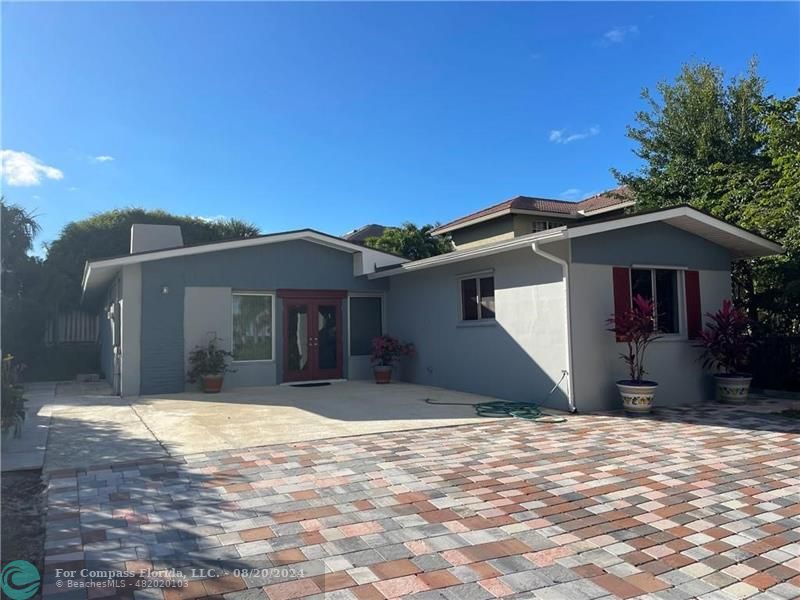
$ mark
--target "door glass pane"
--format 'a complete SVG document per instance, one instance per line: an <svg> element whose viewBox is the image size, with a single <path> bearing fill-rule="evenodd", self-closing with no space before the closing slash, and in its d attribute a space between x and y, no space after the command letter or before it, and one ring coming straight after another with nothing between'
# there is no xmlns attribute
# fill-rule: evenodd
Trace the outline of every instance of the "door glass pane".
<svg viewBox="0 0 800 600"><path fill-rule="evenodd" d="M678 305L677 271L659 269L655 271L656 287L656 315L658 330L664 333L679 333Z"/></svg>
<svg viewBox="0 0 800 600"><path fill-rule="evenodd" d="M485 319L493 319L495 316L495 302L494 277L485 277L480 279L480 295L481 313L480 318Z"/></svg>
<svg viewBox="0 0 800 600"><path fill-rule="evenodd" d="M307 305L293 305L288 308L287 358L289 371L299 372L304 371L309 368L308 325L308 309Z"/></svg>
<svg viewBox="0 0 800 600"><path fill-rule="evenodd" d="M318 336L317 334L318 365L319 369L324 370L335 369L338 367L337 360L337 305L319 305L318 310Z"/></svg>
<svg viewBox="0 0 800 600"><path fill-rule="evenodd" d="M382 301L380 297L352 297L350 301L350 352L352 356L370 355L372 351L372 340L382 334L382 313L381 309Z"/></svg>

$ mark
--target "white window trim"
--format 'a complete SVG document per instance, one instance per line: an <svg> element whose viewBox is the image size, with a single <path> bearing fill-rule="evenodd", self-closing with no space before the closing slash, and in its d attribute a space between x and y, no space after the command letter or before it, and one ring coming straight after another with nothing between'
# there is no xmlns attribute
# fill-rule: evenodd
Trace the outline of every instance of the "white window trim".
<svg viewBox="0 0 800 600"><path fill-rule="evenodd" d="M633 299L632 278L632 270L649 270L651 275L651 286L653 297L653 301L657 306L657 295L655 275L655 270L664 270L676 272L677 297L678 307L678 333L657 333L658 337L654 342L684 341L688 340L685 294L685 277L680 276L686 271L686 267L680 267L648 265L632 265L629 270L629 293L632 304Z"/></svg>
<svg viewBox="0 0 800 600"><path fill-rule="evenodd" d="M263 296L271 298L271 358L267 359L231 360L232 364L270 363L275 362L276 358L276 339L275 330L276 296L274 292L260 291L249 291L231 290L231 297L230 320L230 344L231 354L233 351L233 296Z"/></svg>
<svg viewBox="0 0 800 600"><path fill-rule="evenodd" d="M457 279L458 305L458 326L466 326L489 325L496 323L497 307L495 303L495 317L468 320L464 318L464 311L462 289L462 283L464 280L477 279L478 309L480 316L482 309L480 302L480 278L489 277L495 278L494 269L481 271L468 273L459 275ZM496 293L496 285L495 287L495 295Z"/></svg>
<svg viewBox="0 0 800 600"><path fill-rule="evenodd" d="M556 222L551 221L547 219L535 219L531 221L531 228L533 233L540 233L547 230L555 228L559 226ZM545 228L541 230L537 230L535 225L540 222L545 224Z"/></svg>
<svg viewBox="0 0 800 600"><path fill-rule="evenodd" d="M385 335L387 331L386 294L382 292L355 292L353 293L348 293L347 304L347 355L348 359L356 357L370 356L368 355L352 355L351 350L351 298L379 298L381 301L381 335Z"/></svg>

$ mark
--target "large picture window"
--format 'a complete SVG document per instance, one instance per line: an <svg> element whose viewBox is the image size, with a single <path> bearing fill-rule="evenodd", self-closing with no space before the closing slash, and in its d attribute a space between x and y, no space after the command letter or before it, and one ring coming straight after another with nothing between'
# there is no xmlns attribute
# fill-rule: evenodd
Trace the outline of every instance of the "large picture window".
<svg viewBox="0 0 800 600"><path fill-rule="evenodd" d="M268 294L244 293L234 293L232 297L233 327L232 353L234 361L273 360L273 296Z"/></svg>
<svg viewBox="0 0 800 600"><path fill-rule="evenodd" d="M474 321L495 319L495 300L494 279L493 275L482 275L484 276L467 277L460 280L461 312L461 320L466 321Z"/></svg>
<svg viewBox="0 0 800 600"><path fill-rule="evenodd" d="M680 311L678 271L671 269L652 269L632 268L631 273L631 298L640 295L654 302L656 327L659 332L666 334L680 334Z"/></svg>
<svg viewBox="0 0 800 600"><path fill-rule="evenodd" d="M350 305L350 355L355 356L371 355L372 350L372 340L382 335L383 331L382 324L382 297L352 297L349 299Z"/></svg>

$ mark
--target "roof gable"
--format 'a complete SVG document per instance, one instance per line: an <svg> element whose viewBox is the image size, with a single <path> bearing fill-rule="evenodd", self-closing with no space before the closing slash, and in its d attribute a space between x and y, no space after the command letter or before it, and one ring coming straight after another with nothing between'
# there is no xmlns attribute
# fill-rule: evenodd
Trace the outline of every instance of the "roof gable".
<svg viewBox="0 0 800 600"><path fill-rule="evenodd" d="M569 219L579 219L591 216L594 211L603 211L616 208L621 209L633 204L633 196L626 186L600 193L578 202L526 196L518 196L457 219L436 228L432 233L441 234L467 227L508 214L540 214L544 216L554 216Z"/></svg>

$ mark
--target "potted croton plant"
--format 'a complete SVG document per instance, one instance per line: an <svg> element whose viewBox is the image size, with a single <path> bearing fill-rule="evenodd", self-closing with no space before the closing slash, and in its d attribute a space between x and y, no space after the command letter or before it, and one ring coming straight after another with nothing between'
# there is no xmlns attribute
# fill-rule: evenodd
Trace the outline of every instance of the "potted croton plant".
<svg viewBox="0 0 800 600"><path fill-rule="evenodd" d="M372 344L372 358L375 380L377 384L388 384L391 380L392 371L394 364L398 361L401 356L413 356L415 350L413 344L400 342L398 339L387 335L383 335L373 339Z"/></svg>
<svg viewBox="0 0 800 600"><path fill-rule="evenodd" d="M188 381L193 384L199 380L203 393L220 393L226 372L235 372L230 367L227 360L231 353L219 347L219 340L215 337L209 341L206 346L197 346L189 355L190 368L188 372Z"/></svg>
<svg viewBox="0 0 800 600"><path fill-rule="evenodd" d="M619 353L629 370L629 379L616 381L622 400L626 412L638 414L648 413L652 410L653 400L659 383L645 379L644 358L647 346L661 336L656 335L654 302L637 294L633 299L631 308L621 313L616 313L608 319L609 330L615 333L618 341L623 342L627 345L627 352Z"/></svg>
<svg viewBox="0 0 800 600"><path fill-rule="evenodd" d="M719 371L715 376L718 401L735 404L744 404L747 400L752 376L745 371L750 353L755 345L751 335L750 321L744 312L733 305L729 300L724 300L721 308L715 313L706 313L708 318L705 328L701 333L700 346L703 351L701 357L704 368Z"/></svg>

